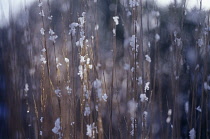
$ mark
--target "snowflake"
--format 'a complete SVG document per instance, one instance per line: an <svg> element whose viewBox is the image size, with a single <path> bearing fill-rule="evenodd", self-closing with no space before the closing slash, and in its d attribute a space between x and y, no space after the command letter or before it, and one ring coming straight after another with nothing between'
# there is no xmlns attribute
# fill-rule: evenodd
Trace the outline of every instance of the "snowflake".
<svg viewBox="0 0 210 139"><path fill-rule="evenodd" d="M157 43L160 39L160 38L159 34L156 34L155 36L155 40Z"/></svg>
<svg viewBox="0 0 210 139"><path fill-rule="evenodd" d="M139 45L137 44L137 40L135 35L132 35L132 36L129 41L129 43L132 49L132 51L134 51L138 52L138 49Z"/></svg>
<svg viewBox="0 0 210 139"><path fill-rule="evenodd" d="M75 123L76 122L71 122L70 126L71 125L72 127Z"/></svg>
<svg viewBox="0 0 210 139"><path fill-rule="evenodd" d="M210 86L206 83L208 82L204 82L204 89L206 90L210 90Z"/></svg>
<svg viewBox="0 0 210 139"><path fill-rule="evenodd" d="M202 112L202 110L200 106L199 105L196 109L197 111Z"/></svg>
<svg viewBox="0 0 210 139"><path fill-rule="evenodd" d="M203 39L198 39L198 43L197 41L199 47L202 47L204 44Z"/></svg>
<svg viewBox="0 0 210 139"><path fill-rule="evenodd" d="M102 84L100 80L98 79L96 79L93 83L94 88L98 89L99 88L100 88Z"/></svg>
<svg viewBox="0 0 210 139"><path fill-rule="evenodd" d="M93 66L91 65L89 65L89 69L92 69Z"/></svg>
<svg viewBox="0 0 210 139"><path fill-rule="evenodd" d="M134 72L135 68L133 66L131 69L131 72Z"/></svg>
<svg viewBox="0 0 210 139"><path fill-rule="evenodd" d="M140 94L141 103L142 102L148 101L148 96L147 98L146 94Z"/></svg>
<svg viewBox="0 0 210 139"><path fill-rule="evenodd" d="M45 32L44 28L41 28L40 31L43 36L45 33Z"/></svg>
<svg viewBox="0 0 210 139"><path fill-rule="evenodd" d="M44 6L43 5L43 3L41 1L38 5L38 7Z"/></svg>
<svg viewBox="0 0 210 139"><path fill-rule="evenodd" d="M195 139L196 133L194 128L192 128L189 133L189 135L190 139Z"/></svg>
<svg viewBox="0 0 210 139"><path fill-rule="evenodd" d="M59 97L61 97L61 90L60 89L56 89L55 92L55 94Z"/></svg>
<svg viewBox="0 0 210 139"><path fill-rule="evenodd" d="M95 30L98 30L99 29L99 25L97 23L95 26Z"/></svg>
<svg viewBox="0 0 210 139"><path fill-rule="evenodd" d="M40 51L45 52L46 52L46 49L44 48Z"/></svg>
<svg viewBox="0 0 210 139"><path fill-rule="evenodd" d="M43 121L43 117L41 117L40 120L41 124Z"/></svg>
<svg viewBox="0 0 210 139"><path fill-rule="evenodd" d="M89 65L90 63L90 58L87 58L86 63L87 64Z"/></svg>
<svg viewBox="0 0 210 139"><path fill-rule="evenodd" d="M44 56L43 55L39 55L41 56L40 60L43 64L47 64L45 63L47 62Z"/></svg>
<svg viewBox="0 0 210 139"><path fill-rule="evenodd" d="M40 13L39 13L42 17L46 16L44 14L44 11L42 9Z"/></svg>
<svg viewBox="0 0 210 139"><path fill-rule="evenodd" d="M172 109L169 109L168 111L168 115L171 116L172 114Z"/></svg>
<svg viewBox="0 0 210 139"><path fill-rule="evenodd" d="M50 28L49 33L50 35L54 35L56 33L51 29Z"/></svg>
<svg viewBox="0 0 210 139"><path fill-rule="evenodd" d="M93 83L93 87L96 89L98 97L100 101L105 98L107 97L105 95L103 99L102 96L102 90L101 85L102 87L102 82L100 80L96 79Z"/></svg>
<svg viewBox="0 0 210 139"><path fill-rule="evenodd" d="M79 70L78 75L79 75L82 80L83 78L83 68L80 64L79 66Z"/></svg>
<svg viewBox="0 0 210 139"><path fill-rule="evenodd" d="M42 130L41 132L40 130L40 136L44 135L43 134Z"/></svg>
<svg viewBox="0 0 210 139"><path fill-rule="evenodd" d="M98 105L95 106L96 111L98 111Z"/></svg>
<svg viewBox="0 0 210 139"><path fill-rule="evenodd" d="M114 16L113 19L116 25L120 24L119 23L119 20L118 22L119 18L118 16Z"/></svg>
<svg viewBox="0 0 210 139"><path fill-rule="evenodd" d="M85 88L86 91L85 92L84 97L85 95L86 99L90 99L90 93L91 95L90 91L86 90L87 89Z"/></svg>
<svg viewBox="0 0 210 139"><path fill-rule="evenodd" d="M80 56L80 63L84 63L86 60L85 61L85 56Z"/></svg>
<svg viewBox="0 0 210 139"><path fill-rule="evenodd" d="M167 116L166 122L169 123L170 123L171 119L170 115L168 118Z"/></svg>
<svg viewBox="0 0 210 139"><path fill-rule="evenodd" d="M136 121L132 116L131 118L131 127L132 131L131 129L130 134L132 136L134 136L134 123L135 125L134 121Z"/></svg>
<svg viewBox="0 0 210 139"><path fill-rule="evenodd" d="M133 14L129 11L127 11L127 15L126 13L127 17L128 17L132 15Z"/></svg>
<svg viewBox="0 0 210 139"><path fill-rule="evenodd" d="M129 100L127 106L128 104L128 112L130 113L131 117L134 117L135 115L135 113L137 109L138 103L137 104L134 100L130 100L130 102Z"/></svg>
<svg viewBox="0 0 210 139"><path fill-rule="evenodd" d="M69 59L67 58L64 59L66 63L69 63Z"/></svg>
<svg viewBox="0 0 210 139"><path fill-rule="evenodd" d="M139 4L138 0L129 0L129 4L131 8L133 8L137 6L139 6Z"/></svg>
<svg viewBox="0 0 210 139"><path fill-rule="evenodd" d="M50 36L49 39L50 40L54 42L55 44L56 41L55 40L59 37L56 35L52 35L54 36Z"/></svg>
<svg viewBox="0 0 210 139"><path fill-rule="evenodd" d="M144 111L143 114L146 119L148 115L148 112L146 111Z"/></svg>
<svg viewBox="0 0 210 139"><path fill-rule="evenodd" d="M90 109L90 107L88 106L85 107L84 116L89 116L91 112Z"/></svg>
<svg viewBox="0 0 210 139"><path fill-rule="evenodd" d="M137 82L138 80L138 85L142 85L143 81L142 82L142 77L140 77L142 76L138 77Z"/></svg>
<svg viewBox="0 0 210 139"><path fill-rule="evenodd" d="M82 48L84 44L83 43L85 39L85 36L82 35L80 39L78 39L80 40L76 42L76 46L81 46Z"/></svg>
<svg viewBox="0 0 210 139"><path fill-rule="evenodd" d="M76 32L76 27L80 26L79 25L78 23L74 22L70 24L69 27L70 27L69 34L70 36L72 33L72 36L75 36Z"/></svg>
<svg viewBox="0 0 210 139"><path fill-rule="evenodd" d="M67 93L70 94L71 94L72 89L68 86L66 86Z"/></svg>
<svg viewBox="0 0 210 139"><path fill-rule="evenodd" d="M145 85L145 87L144 91L147 92L145 91L149 90L150 81L149 83L148 81Z"/></svg>
<svg viewBox="0 0 210 139"><path fill-rule="evenodd" d="M185 105L185 112L188 113L189 111L189 102L186 102Z"/></svg>
<svg viewBox="0 0 210 139"><path fill-rule="evenodd" d="M128 64L124 64L124 70L129 70L130 69L130 65Z"/></svg>
<svg viewBox="0 0 210 139"><path fill-rule="evenodd" d="M61 63L57 63L56 67L58 68L63 65Z"/></svg>
<svg viewBox="0 0 210 139"><path fill-rule="evenodd" d="M200 69L198 68L200 67L198 63L195 68L195 70Z"/></svg>
<svg viewBox="0 0 210 139"><path fill-rule="evenodd" d="M86 135L90 137L91 138L95 138L95 134L98 133L97 128L95 125L95 123L91 124L88 124L86 125L87 129Z"/></svg>
<svg viewBox="0 0 210 139"><path fill-rule="evenodd" d="M131 39L130 37L130 45L133 49L135 46L135 35L132 35Z"/></svg>
<svg viewBox="0 0 210 139"><path fill-rule="evenodd" d="M113 36L116 36L116 29L113 29L112 32L113 32Z"/></svg>
<svg viewBox="0 0 210 139"><path fill-rule="evenodd" d="M29 91L29 86L26 82L24 90L26 93Z"/></svg>
<svg viewBox="0 0 210 139"><path fill-rule="evenodd" d="M59 58L56 57L56 63L60 62L59 61Z"/></svg>
<svg viewBox="0 0 210 139"><path fill-rule="evenodd" d="M149 61L147 62L151 63L151 59L149 55L145 55L146 61Z"/></svg>
<svg viewBox="0 0 210 139"><path fill-rule="evenodd" d="M108 97L106 93L103 95L102 94L102 98L106 103L107 101L107 99Z"/></svg>
<svg viewBox="0 0 210 139"><path fill-rule="evenodd" d="M181 38L176 38L175 41L177 45L177 46L181 46L182 42Z"/></svg>
<svg viewBox="0 0 210 139"><path fill-rule="evenodd" d="M79 17L78 19L80 23L80 27L83 27L85 22L85 17L84 17L86 13L84 11L82 14L82 17Z"/></svg>
<svg viewBox="0 0 210 139"><path fill-rule="evenodd" d="M53 16L52 15L47 18L50 20L52 20Z"/></svg>
<svg viewBox="0 0 210 139"><path fill-rule="evenodd" d="M57 118L55 122L55 125L53 129L52 128L52 132L59 135L59 139L62 137L61 131L59 130L63 129L61 127L61 123L60 118Z"/></svg>
<svg viewBox="0 0 210 139"><path fill-rule="evenodd" d="M61 66L63 65L60 63L58 58L56 58L56 67L59 68Z"/></svg>
<svg viewBox="0 0 210 139"><path fill-rule="evenodd" d="M148 43L148 47L150 48L151 47L151 43L149 41Z"/></svg>

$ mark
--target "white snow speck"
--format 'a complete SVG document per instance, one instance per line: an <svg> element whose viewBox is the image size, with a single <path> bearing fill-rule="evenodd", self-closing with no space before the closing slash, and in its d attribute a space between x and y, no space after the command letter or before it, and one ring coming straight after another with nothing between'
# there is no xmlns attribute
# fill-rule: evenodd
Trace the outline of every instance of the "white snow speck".
<svg viewBox="0 0 210 139"><path fill-rule="evenodd" d="M148 101L148 96L147 98L146 94L140 94L141 103L142 102Z"/></svg>
<svg viewBox="0 0 210 139"><path fill-rule="evenodd" d="M142 83L142 77L140 77L142 76L138 77L137 82L138 80L138 85L142 85L143 81Z"/></svg>
<svg viewBox="0 0 210 139"><path fill-rule="evenodd" d="M108 97L106 93L102 95L102 99L106 102L107 102L107 99Z"/></svg>
<svg viewBox="0 0 210 139"><path fill-rule="evenodd" d="M44 6L43 5L43 3L41 2L39 2L38 7Z"/></svg>
<svg viewBox="0 0 210 139"><path fill-rule="evenodd" d="M199 105L196 109L197 111L202 112L201 107Z"/></svg>
<svg viewBox="0 0 210 139"><path fill-rule="evenodd" d="M66 63L69 63L69 59L67 58L64 59Z"/></svg>
<svg viewBox="0 0 210 139"><path fill-rule="evenodd" d="M155 36L155 40L157 43L160 39L160 38L159 34L156 34Z"/></svg>
<svg viewBox="0 0 210 139"><path fill-rule="evenodd" d="M55 122L55 125L53 129L52 128L52 132L56 134L60 134L60 131L59 130L61 129L60 124L60 118L57 118Z"/></svg>
<svg viewBox="0 0 210 139"><path fill-rule="evenodd" d="M114 16L113 19L116 25L120 24L119 23L119 20L118 22L119 18L118 16Z"/></svg>
<svg viewBox="0 0 210 139"><path fill-rule="evenodd" d="M128 103L128 109L131 116L132 117L136 116L135 115L136 110L138 105L139 104L134 101L135 100L130 100Z"/></svg>
<svg viewBox="0 0 210 139"><path fill-rule="evenodd" d="M206 83L208 82L204 82L204 89L206 90L210 90L210 86Z"/></svg>
<svg viewBox="0 0 210 139"><path fill-rule="evenodd" d="M147 62L151 63L151 59L149 55L145 55L146 61L149 61Z"/></svg>
<svg viewBox="0 0 210 139"><path fill-rule="evenodd" d="M89 116L91 112L90 109L90 107L88 106L85 107L84 116Z"/></svg>
<svg viewBox="0 0 210 139"><path fill-rule="evenodd" d="M139 6L139 4L138 0L129 0L129 5L132 9L133 8L137 6Z"/></svg>
<svg viewBox="0 0 210 139"><path fill-rule="evenodd" d="M61 97L61 90L60 89L56 89L55 92L55 94L59 97Z"/></svg>
<svg viewBox="0 0 210 139"><path fill-rule="evenodd" d="M130 65L128 64L124 64L124 70L129 70L130 69Z"/></svg>
<svg viewBox="0 0 210 139"><path fill-rule="evenodd" d="M24 90L26 93L29 91L29 86L26 82Z"/></svg>
<svg viewBox="0 0 210 139"><path fill-rule="evenodd" d="M71 94L72 89L68 86L66 86L67 93L70 94Z"/></svg>
<svg viewBox="0 0 210 139"><path fill-rule="evenodd" d="M78 23L74 22L69 25L70 30L69 31L69 35L75 36L76 32L76 27L80 26L79 25Z"/></svg>
<svg viewBox="0 0 210 139"><path fill-rule="evenodd" d="M189 135L190 139L195 139L196 133L194 129L195 128L192 128L189 133Z"/></svg>
<svg viewBox="0 0 210 139"><path fill-rule="evenodd" d="M87 129L86 135L90 137L91 138L95 138L95 134L98 133L97 128L95 125L95 123L91 124L88 124L86 125Z"/></svg>
<svg viewBox="0 0 210 139"><path fill-rule="evenodd" d="M42 17L46 16L44 14L44 11L42 9L40 13L39 13Z"/></svg>
<svg viewBox="0 0 210 139"><path fill-rule="evenodd" d="M171 116L172 114L172 109L169 109L168 111L168 115Z"/></svg>
<svg viewBox="0 0 210 139"><path fill-rule="evenodd" d="M167 117L166 122L169 123L170 123L171 119L171 117Z"/></svg>
<svg viewBox="0 0 210 139"><path fill-rule="evenodd" d="M53 16L52 15L47 18L50 20L52 20Z"/></svg>
<svg viewBox="0 0 210 139"><path fill-rule="evenodd" d="M41 56L40 61L44 64L48 63L47 62L44 56L43 55L39 55Z"/></svg>
<svg viewBox="0 0 210 139"><path fill-rule="evenodd" d="M145 85L144 91L147 92L145 91L149 90L150 81L149 83L148 81Z"/></svg>
<svg viewBox="0 0 210 139"><path fill-rule="evenodd" d="M41 51L44 53L45 51L46 53L46 49L44 47Z"/></svg>
<svg viewBox="0 0 210 139"><path fill-rule="evenodd" d="M41 27L40 32L43 36L45 33L45 32L44 28L42 28Z"/></svg>

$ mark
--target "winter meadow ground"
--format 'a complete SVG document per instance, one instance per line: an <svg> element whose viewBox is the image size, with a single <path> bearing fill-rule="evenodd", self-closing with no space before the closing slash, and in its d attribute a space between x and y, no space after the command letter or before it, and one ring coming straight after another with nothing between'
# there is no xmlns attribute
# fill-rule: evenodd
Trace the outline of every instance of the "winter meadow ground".
<svg viewBox="0 0 210 139"><path fill-rule="evenodd" d="M197 7L188 8L189 3L194 0L186 0L174 1L166 7L159 6L155 0L37 0L30 6L24 5L18 15L9 14L10 20L6 26L0 28L0 139L84 139L88 138L107 139L209 139L210 135L210 57L210 13L201 0L197 1ZM9 8L11 13L13 9Z"/></svg>

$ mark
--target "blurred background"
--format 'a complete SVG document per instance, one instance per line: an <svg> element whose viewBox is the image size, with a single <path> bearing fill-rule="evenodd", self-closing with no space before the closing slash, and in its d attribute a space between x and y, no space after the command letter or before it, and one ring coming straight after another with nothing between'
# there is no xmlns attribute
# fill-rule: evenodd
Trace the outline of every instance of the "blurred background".
<svg viewBox="0 0 210 139"><path fill-rule="evenodd" d="M209 129L210 123L209 119L210 105L209 95L210 89L210 35L210 0L204 0L86 0L35 0L0 0L0 133L0 139L45 138L81 138L147 138L161 139L176 138L205 139L209 138Z"/></svg>

